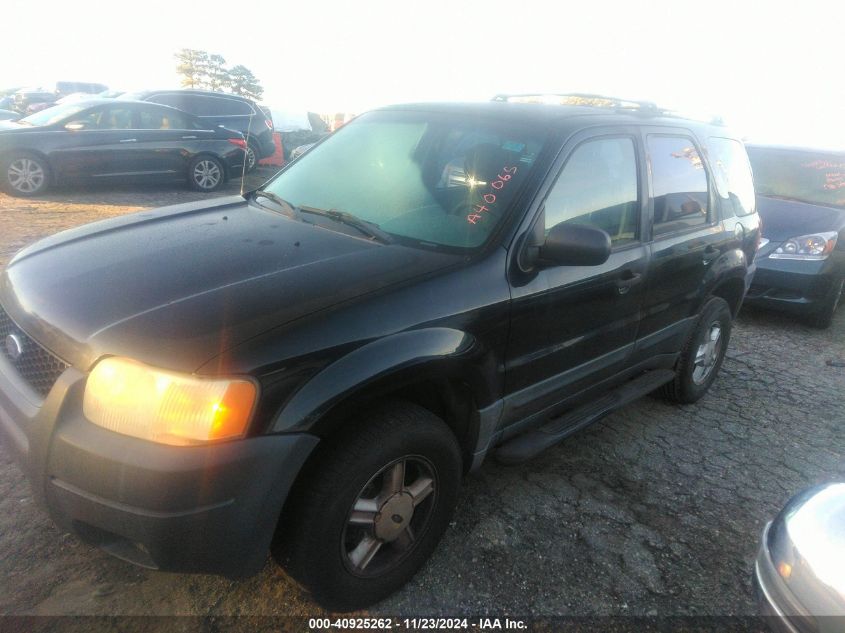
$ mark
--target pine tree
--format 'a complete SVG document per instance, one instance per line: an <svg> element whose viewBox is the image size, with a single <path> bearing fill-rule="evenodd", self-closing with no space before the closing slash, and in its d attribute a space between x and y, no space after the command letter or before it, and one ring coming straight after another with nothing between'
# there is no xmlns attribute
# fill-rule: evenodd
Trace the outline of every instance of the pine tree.
<svg viewBox="0 0 845 633"><path fill-rule="evenodd" d="M218 91L230 85L231 81L230 76L230 72L225 66L226 61L221 55L215 54L208 55L207 76L207 87L211 90Z"/></svg>
<svg viewBox="0 0 845 633"><path fill-rule="evenodd" d="M204 51L194 49L184 48L175 54L177 61L177 73L182 74L181 86L188 88L200 88L206 83L206 79L208 64L208 53Z"/></svg>
<svg viewBox="0 0 845 633"><path fill-rule="evenodd" d="M263 88L258 80L249 69L242 65L236 65L229 70L229 81L228 86L232 93L250 98L257 101L260 100L263 94Z"/></svg>

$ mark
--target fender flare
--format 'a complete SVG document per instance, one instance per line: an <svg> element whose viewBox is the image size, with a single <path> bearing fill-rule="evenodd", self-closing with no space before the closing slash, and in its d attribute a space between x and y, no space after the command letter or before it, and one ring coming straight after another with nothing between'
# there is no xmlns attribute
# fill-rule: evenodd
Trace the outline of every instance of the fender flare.
<svg viewBox="0 0 845 633"><path fill-rule="evenodd" d="M451 328L434 327L402 332L366 344L330 364L307 381L277 412L270 426L270 432L290 432L310 430L335 406L369 387L386 380L412 374L416 377L435 377L443 378L459 375L467 382L476 398L489 397L489 377L484 378L488 371L495 371L496 363L471 334ZM397 386L401 386L401 380L397 380Z"/></svg>
<svg viewBox="0 0 845 633"><path fill-rule="evenodd" d="M702 282L703 290L695 306L692 315L698 314L704 304L717 288L726 282L735 279L740 281L745 288L748 264L746 254L739 248L734 248L720 255L708 269Z"/></svg>

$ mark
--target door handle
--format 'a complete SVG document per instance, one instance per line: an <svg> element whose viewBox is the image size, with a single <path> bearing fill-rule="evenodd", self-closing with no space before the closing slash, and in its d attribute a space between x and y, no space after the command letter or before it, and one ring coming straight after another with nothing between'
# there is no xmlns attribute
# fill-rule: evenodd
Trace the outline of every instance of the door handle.
<svg viewBox="0 0 845 633"><path fill-rule="evenodd" d="M704 250L703 263L706 265L710 263L720 255L721 253L720 249L714 246L710 245Z"/></svg>
<svg viewBox="0 0 845 633"><path fill-rule="evenodd" d="M197 136L193 135L189 136L183 136L180 138L185 139L197 139Z"/></svg>
<svg viewBox="0 0 845 633"><path fill-rule="evenodd" d="M134 138L129 138L131 139L122 139L118 142L123 143L135 142L138 140Z"/></svg>
<svg viewBox="0 0 845 633"><path fill-rule="evenodd" d="M628 270L625 275L625 276L616 280L616 286L619 294L625 294L634 286L642 282L644 277L639 273L632 273Z"/></svg>

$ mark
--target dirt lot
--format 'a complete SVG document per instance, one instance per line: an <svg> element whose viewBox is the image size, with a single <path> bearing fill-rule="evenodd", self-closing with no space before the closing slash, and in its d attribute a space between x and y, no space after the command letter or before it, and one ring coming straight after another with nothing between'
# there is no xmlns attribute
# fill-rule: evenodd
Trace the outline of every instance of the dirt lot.
<svg viewBox="0 0 845 633"><path fill-rule="evenodd" d="M750 580L759 534L765 522L792 494L811 484L845 478L845 369L827 363L845 357L845 310L840 311L831 331L815 331L789 318L745 310L738 321L724 367L710 394L695 406L679 407L647 397L588 429L530 463L506 468L491 460L466 482L455 520L432 560L405 589L375 608L372 613L446 615L495 613L552 615L747 615L755 612ZM26 481L5 450L0 445L0 614L268 615L317 615L319 609L270 560L259 576L245 581L150 572L116 560L57 530L33 503ZM135 210L203 197L177 186L162 190L122 189L64 190L36 202L0 196L0 267L15 251L36 239L79 224Z"/></svg>

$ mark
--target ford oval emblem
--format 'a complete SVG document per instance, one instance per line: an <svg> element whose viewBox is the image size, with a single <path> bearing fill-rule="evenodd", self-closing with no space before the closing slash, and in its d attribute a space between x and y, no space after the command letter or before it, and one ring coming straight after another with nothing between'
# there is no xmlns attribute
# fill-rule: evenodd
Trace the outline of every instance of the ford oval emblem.
<svg viewBox="0 0 845 633"><path fill-rule="evenodd" d="M14 334L8 334L5 339L5 346L8 355L12 361L16 361L20 358L24 351L22 342L18 336Z"/></svg>

